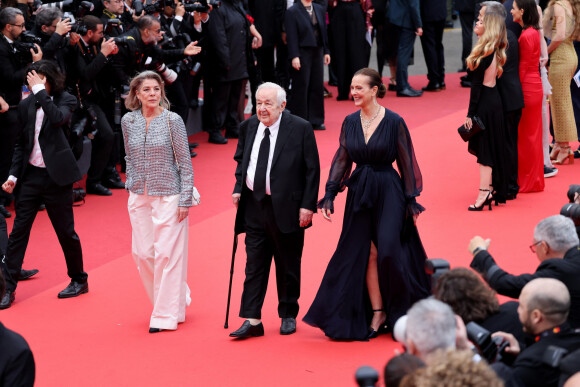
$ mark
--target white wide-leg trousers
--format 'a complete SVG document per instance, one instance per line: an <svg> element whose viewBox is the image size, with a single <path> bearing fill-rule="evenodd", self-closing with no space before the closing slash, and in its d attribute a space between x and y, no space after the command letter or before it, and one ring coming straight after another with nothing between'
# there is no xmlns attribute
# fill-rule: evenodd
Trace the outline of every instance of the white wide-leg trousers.
<svg viewBox="0 0 580 387"><path fill-rule="evenodd" d="M177 329L177 324L185 320L185 308L191 303L190 290L186 283L187 275L188 239L188 218L178 223L177 210L180 195L162 196L150 196L146 194L136 194L131 192L128 201L128 208L132 229L132 254L148 296L153 305L153 310L150 321L150 327L171 330Z"/></svg>

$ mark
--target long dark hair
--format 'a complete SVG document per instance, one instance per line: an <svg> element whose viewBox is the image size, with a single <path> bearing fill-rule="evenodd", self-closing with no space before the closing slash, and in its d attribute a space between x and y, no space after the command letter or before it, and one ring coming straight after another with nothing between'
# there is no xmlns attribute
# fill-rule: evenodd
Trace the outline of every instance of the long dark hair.
<svg viewBox="0 0 580 387"><path fill-rule="evenodd" d="M63 92L65 85L65 77L59 70L55 63L51 61L47 60L40 60L33 63L29 67L27 73L34 70L39 74L44 75L51 88L50 90L52 95L57 95Z"/></svg>
<svg viewBox="0 0 580 387"><path fill-rule="evenodd" d="M522 20L524 29L531 27L537 30L541 29L540 28L539 23L540 18L535 0L514 0L518 8L523 10Z"/></svg>

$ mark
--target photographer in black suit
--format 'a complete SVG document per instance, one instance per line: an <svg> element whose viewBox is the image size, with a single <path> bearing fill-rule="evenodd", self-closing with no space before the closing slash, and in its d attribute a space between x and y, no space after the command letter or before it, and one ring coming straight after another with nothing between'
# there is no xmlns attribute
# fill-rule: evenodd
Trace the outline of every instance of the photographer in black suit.
<svg viewBox="0 0 580 387"><path fill-rule="evenodd" d="M443 41L443 33L445 26L445 21L447 16L446 7L446 0L430 0L428 1L421 1L421 17L423 24L423 33L420 38L428 71L427 75L429 83L421 90L431 92L444 90L446 87L444 80L445 76L445 63Z"/></svg>
<svg viewBox="0 0 580 387"><path fill-rule="evenodd" d="M580 266L580 252L579 241L573 221L561 215L555 215L542 220L534 229L533 243L530 247L541 263L533 274L512 275L500 268L488 251L490 241L477 236L472 239L468 248L473 257L471 267L480 273L489 285L500 294L514 298L518 298L524 286L533 279L542 277L559 279L567 286L572 299L569 320L570 324L574 327L580 327Z"/></svg>
<svg viewBox="0 0 580 387"><path fill-rule="evenodd" d="M35 26L33 30L33 34L41 39L40 45L43 52L43 59L47 59L55 61L58 65L61 72L66 72L67 65L66 61L73 58L67 57L72 52L70 41L67 36L71 29L71 23L69 19L62 19L63 15L62 11L58 8L41 8L37 14L35 20ZM75 36L74 40L78 39L78 35L73 33L70 36Z"/></svg>
<svg viewBox="0 0 580 387"><path fill-rule="evenodd" d="M20 103L18 113L20 125L22 129L15 148L9 178L2 186L3 190L10 193L15 189L16 203L16 217L9 239L5 259L2 263L2 269L7 282L7 290L0 303L0 309L9 308L14 300L14 295L33 223L40 204L44 203L54 229L57 235L65 256L69 276L72 280L68 286L58 294L59 298L75 297L88 291L87 273L83 270L82 250L79 238L74 229L74 218L72 204L72 184L82 178L74 156L67 140L68 126L73 111L77 105L76 98L64 91L64 77L52 61L41 60L30 66L26 78L32 94Z"/></svg>
<svg viewBox="0 0 580 387"><path fill-rule="evenodd" d="M16 107L21 99L23 82L26 64L42 59L42 50L36 45L37 53L30 48L30 52L18 49L18 38L25 29L25 20L21 10L10 7L0 10L0 80L0 95L11 108L0 115L0 163L0 181L4 181L8 177L14 146L19 130L18 118ZM7 211L5 207L10 201L10 196L0 191L0 212L6 217L10 217L11 213Z"/></svg>

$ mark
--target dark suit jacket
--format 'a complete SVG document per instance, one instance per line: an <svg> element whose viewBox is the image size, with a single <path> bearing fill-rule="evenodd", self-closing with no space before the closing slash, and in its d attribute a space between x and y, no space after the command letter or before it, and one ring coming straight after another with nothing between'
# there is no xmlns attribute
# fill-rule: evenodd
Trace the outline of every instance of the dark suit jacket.
<svg viewBox="0 0 580 387"><path fill-rule="evenodd" d="M312 23L308 13L301 2L297 2L287 10L286 15L285 24L287 36L288 54L288 58L292 59L300 56L299 51L299 47L317 47L317 41L312 27ZM312 5L318 22L319 31L324 53L329 55L328 39L325 15L325 11L321 5L313 3Z"/></svg>
<svg viewBox="0 0 580 387"><path fill-rule="evenodd" d="M500 94L504 112L509 112L524 108L523 92L520 81L519 72L519 48L518 39L513 32L508 30L507 32L508 44L506 52L506 62L503 67L503 74L497 81L498 90Z"/></svg>
<svg viewBox="0 0 580 387"><path fill-rule="evenodd" d="M262 47L273 47L279 42L281 35L283 22L287 4L285 0L248 0L248 10L250 14L254 19L255 26L262 36L263 40Z"/></svg>
<svg viewBox="0 0 580 387"><path fill-rule="evenodd" d="M524 343L525 336L517 311L519 304L517 301L509 301L500 305L500 309L498 313L489 316L484 320L480 322L480 325L492 333L494 332L501 331L513 334L520 343Z"/></svg>
<svg viewBox="0 0 580 387"><path fill-rule="evenodd" d="M421 0L420 8L421 10L421 17L423 22L434 22L444 20L447 18L447 0Z"/></svg>
<svg viewBox="0 0 580 387"><path fill-rule="evenodd" d="M9 386L20 387L33 386L35 378L35 364L33 355L25 339L17 333L6 328L0 322L0 386Z"/></svg>
<svg viewBox="0 0 580 387"><path fill-rule="evenodd" d="M566 252L563 258L555 258L544 260L533 274L529 274L513 275L506 272L498 266L491 255L485 250L480 251L474 258L470 266L483 275L483 276L490 286L500 294L514 298L518 298L522 289L527 283L536 278L554 278L563 282L567 287L570 293L571 299L571 305L569 317L570 324L574 327L580 327L580 247L574 247Z"/></svg>
<svg viewBox="0 0 580 387"><path fill-rule="evenodd" d="M422 29L422 22L420 12L420 5L419 0L390 0L388 12L389 21L394 25L415 30L421 27Z"/></svg>
<svg viewBox="0 0 580 387"><path fill-rule="evenodd" d="M481 2L478 0L455 0L455 9L459 12L475 12L476 3L477 3Z"/></svg>
<svg viewBox="0 0 580 387"><path fill-rule="evenodd" d="M26 68L17 58L5 37L0 32L0 94L6 101L10 105L17 106L22 96L22 87L26 72Z"/></svg>
<svg viewBox="0 0 580 387"><path fill-rule="evenodd" d="M37 108L34 103L38 102L42 106L45 115L39 136L39 142L48 175L59 187L70 184L83 179L67 139L70 119L77 105L77 101L75 97L65 92L55 96L53 101L44 89L35 95L31 93L29 97L22 101L19 106L19 119L23 129L15 147L10 174L18 178L23 177L28 166L28 161L34 145L35 124Z"/></svg>
<svg viewBox="0 0 580 387"><path fill-rule="evenodd" d="M311 124L304 120L287 112L283 112L273 156L270 174L270 185L272 205L278 228L281 232L286 233L294 232L300 229L299 222L299 208L317 211L316 207L319 187L320 173L318 150ZM238 165L235 172L236 182L233 193L242 193L236 217L236 233L245 233L244 218L245 196L243 190L253 144L259 124L258 117L254 115L240 124L238 145L234 158Z"/></svg>

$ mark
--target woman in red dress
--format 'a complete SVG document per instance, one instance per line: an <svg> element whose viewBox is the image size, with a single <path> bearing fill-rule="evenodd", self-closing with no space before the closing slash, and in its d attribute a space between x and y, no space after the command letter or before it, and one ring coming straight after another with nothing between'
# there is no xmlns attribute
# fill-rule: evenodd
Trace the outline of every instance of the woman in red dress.
<svg viewBox="0 0 580 387"><path fill-rule="evenodd" d="M541 52L541 44L539 26L539 14L534 0L515 0L511 12L514 22L519 23L523 29L519 39L519 74L524 96L524 107L518 129L518 183L520 187L519 192L535 192L544 190L544 172L542 141L542 105L543 91L539 68Z"/></svg>

